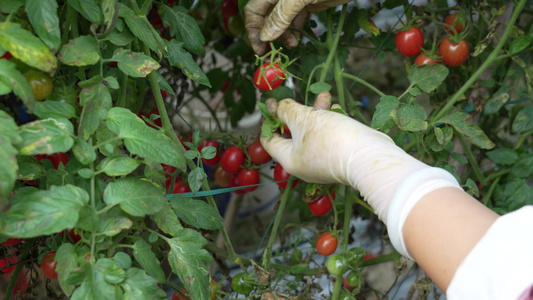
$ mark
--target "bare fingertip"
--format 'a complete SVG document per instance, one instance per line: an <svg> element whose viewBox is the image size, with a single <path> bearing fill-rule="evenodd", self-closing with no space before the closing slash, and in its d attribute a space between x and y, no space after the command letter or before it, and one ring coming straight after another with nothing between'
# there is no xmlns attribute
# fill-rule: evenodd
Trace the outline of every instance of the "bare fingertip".
<svg viewBox="0 0 533 300"><path fill-rule="evenodd" d="M313 106L314 108L319 109L329 109L331 105L331 94L327 91L322 91L317 97Z"/></svg>

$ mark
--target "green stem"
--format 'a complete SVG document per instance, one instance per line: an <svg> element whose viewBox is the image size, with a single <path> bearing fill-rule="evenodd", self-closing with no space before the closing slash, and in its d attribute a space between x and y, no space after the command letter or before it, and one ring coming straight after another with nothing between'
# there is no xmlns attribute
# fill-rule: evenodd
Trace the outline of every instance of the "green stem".
<svg viewBox="0 0 533 300"><path fill-rule="evenodd" d="M510 172L511 170L511 168L507 168L491 174L487 176L486 181L489 182Z"/></svg>
<svg viewBox="0 0 533 300"><path fill-rule="evenodd" d="M386 95L383 93L378 89L369 83L362 79L356 76L349 74L344 73L343 72L342 77L348 78L362 84L363 85L367 87L382 97Z"/></svg>
<svg viewBox="0 0 533 300"><path fill-rule="evenodd" d="M25 265L24 263L21 263L26 260L26 258L30 252L34 245L34 240L36 239L26 240L21 250L22 254L21 258L19 259L19 263L17 263L15 269L11 275L11 279L10 279L5 291L4 298L6 300L10 299L11 296L13 292L14 287L18 280L19 275Z"/></svg>
<svg viewBox="0 0 533 300"><path fill-rule="evenodd" d="M335 283L332 298L330 298L334 300L339 299L340 295L341 289L343 285L344 280L343 275L338 275L335 281Z"/></svg>
<svg viewBox="0 0 533 300"><path fill-rule="evenodd" d="M531 131L525 132L525 133L521 135L519 140L514 148L514 150L518 150L529 136L533 134L533 130L529 130Z"/></svg>
<svg viewBox="0 0 533 300"><path fill-rule="evenodd" d="M314 76L314 74L318 69L323 68L323 65L318 65L314 67L310 73L307 84L306 89L305 95L305 99L304 103L307 107L308 104L308 101L309 89L311 85L312 80Z"/></svg>
<svg viewBox="0 0 533 300"><path fill-rule="evenodd" d="M351 189L349 186L345 186L345 205L344 220L343 237L342 254L346 253L348 246L350 224L352 213L352 209L353 201L351 193Z"/></svg>
<svg viewBox="0 0 533 300"><path fill-rule="evenodd" d="M336 34L334 40L331 35L332 29L332 9L328 10L327 15L328 15L327 22L328 33L327 40L327 44L330 52L324 64L324 69L322 70L319 82L324 82L333 60L336 57L337 53L336 53L339 41L341 36L344 20L346 15L346 11L347 5L343 5L341 13L337 26Z"/></svg>
<svg viewBox="0 0 533 300"><path fill-rule="evenodd" d="M365 125L370 126L369 122L366 119L361 113L358 108L357 105L355 108L354 106L353 111L344 110L349 113L353 113L354 118ZM349 103L347 109L349 109L351 103L353 106L354 100L351 94L348 86L344 86L345 92L345 94L344 94L347 99L346 103Z"/></svg>
<svg viewBox="0 0 533 300"><path fill-rule="evenodd" d="M358 197L355 198L355 203L360 205L364 207L371 212L374 213L374 209L361 199Z"/></svg>
<svg viewBox="0 0 533 300"><path fill-rule="evenodd" d="M344 111L348 111L345 102L344 89L343 80L341 72L340 65L338 60L335 60L334 64L335 74L335 81L337 88L338 97L339 103L342 108Z"/></svg>
<svg viewBox="0 0 533 300"><path fill-rule="evenodd" d="M95 180L95 176L91 176L90 181L90 188L91 206L94 212L95 210L96 212L96 190L95 186L96 184ZM95 234L91 235L91 250L90 248L91 254L91 263L95 262L94 256L95 254L95 243L96 245ZM95 169L94 162L90 162L89 166L94 175Z"/></svg>
<svg viewBox="0 0 533 300"><path fill-rule="evenodd" d="M508 38L514 27L514 25L521 11L527 2L527 0L520 0L517 5L509 21L506 25L506 28L503 34L498 43L494 49L484 62L474 73L460 89L448 100L446 105L439 111L435 117L435 120L438 120L444 116L454 105L462 96L475 82L479 77L497 58L502 48L506 43Z"/></svg>
<svg viewBox="0 0 533 300"><path fill-rule="evenodd" d="M492 194L493 194L494 190L501 178L502 177L497 177L492 183L487 194L484 195L482 199L482 203L486 206L488 206L490 202Z"/></svg>
<svg viewBox="0 0 533 300"><path fill-rule="evenodd" d="M127 89L127 84L129 76L127 74L123 73L122 73L122 75L120 87L121 88L119 97L117 105L119 107L125 107L125 101Z"/></svg>
<svg viewBox="0 0 533 300"><path fill-rule="evenodd" d="M462 133L456 131L457 135L458 138L461 144L469 162L474 172L474 173L482 185L486 185L486 179L481 170L472 152L470 147L467 144L462 134Z"/></svg>
<svg viewBox="0 0 533 300"><path fill-rule="evenodd" d="M156 76L154 72L151 72L148 76L152 87L158 109L160 113L161 121L162 119L163 130L171 139L176 145L181 153L185 153L185 149L174 132L164 103ZM225 228L220 229L227 249L229 254L227 258L233 262L236 256L234 249L228 234ZM213 207L217 209L217 205L212 195L207 196L208 203ZM209 183L205 179L202 184L202 189L205 191L210 191ZM143 42L143 50L145 54L149 56L151 55L150 50L147 45ZM191 169L195 169L196 167L192 160L186 158L186 163Z"/></svg>
<svg viewBox="0 0 533 300"><path fill-rule="evenodd" d="M361 267L363 267L367 266L374 265L390 261L395 261L399 260L402 256L401 254L396 251L393 252L388 254L373 258L365 260L362 262Z"/></svg>
<svg viewBox="0 0 533 300"><path fill-rule="evenodd" d="M268 271L270 267L270 262L272 255L272 248L277 235L277 233L281 220L285 206L288 201L290 192L294 178L294 176L290 176L288 181L287 186L283 193L280 205L277 212L267 246L266 247L263 257L262 266Z"/></svg>

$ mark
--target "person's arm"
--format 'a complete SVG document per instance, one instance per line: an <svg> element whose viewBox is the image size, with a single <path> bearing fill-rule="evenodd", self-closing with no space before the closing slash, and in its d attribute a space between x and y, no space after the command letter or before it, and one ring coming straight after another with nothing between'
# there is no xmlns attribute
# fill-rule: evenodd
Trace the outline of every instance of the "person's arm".
<svg viewBox="0 0 533 300"><path fill-rule="evenodd" d="M372 206L379 218L385 222L393 246L404 256L415 259L441 289L445 291L460 264L496 220L498 216L462 190L454 177L443 169L431 167L417 160L398 147L388 136L339 113L303 106L288 98L279 102L276 109L277 114L281 121L289 126L293 138L288 139L276 134L268 141L264 136L261 141L266 149L274 159L281 163L286 171L306 181L316 183L340 183L349 185L357 189L368 203ZM323 97L329 97L329 93L322 93L317 100L319 103Z"/></svg>

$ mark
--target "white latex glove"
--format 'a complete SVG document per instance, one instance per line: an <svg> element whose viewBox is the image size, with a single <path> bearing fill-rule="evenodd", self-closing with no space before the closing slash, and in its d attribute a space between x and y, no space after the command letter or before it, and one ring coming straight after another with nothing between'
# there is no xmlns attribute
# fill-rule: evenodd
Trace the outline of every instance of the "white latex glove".
<svg viewBox="0 0 533 300"><path fill-rule="evenodd" d="M366 201L371 205L375 212L389 227L389 235L396 249L406 256L410 257L404 245L401 229L410 210L422 196L438 188L449 186L460 187L452 175L443 169L430 167L409 155L396 145L389 136L364 125L351 118L335 112L303 106L290 99L279 101L277 112L280 121L287 124L293 138L287 139L277 134L269 141L263 136L260 140L269 154L282 165L287 172L308 182L315 183L340 183L352 186L359 191Z"/></svg>
<svg viewBox="0 0 533 300"><path fill-rule="evenodd" d="M250 0L245 8L245 24L252 47L257 54L262 55L265 51L265 43L280 38L290 48L297 46L299 38L287 30L292 23L294 27L301 27L308 13L308 12L315 13L333 7L350 2L352 0Z"/></svg>

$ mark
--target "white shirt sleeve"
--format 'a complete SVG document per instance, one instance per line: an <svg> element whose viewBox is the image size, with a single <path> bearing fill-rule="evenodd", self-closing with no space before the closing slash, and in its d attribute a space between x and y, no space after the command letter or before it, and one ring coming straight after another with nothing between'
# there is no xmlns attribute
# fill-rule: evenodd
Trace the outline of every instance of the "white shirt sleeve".
<svg viewBox="0 0 533 300"><path fill-rule="evenodd" d="M453 300L474 299L490 300L495 299L523 299L524 293L533 283L533 206L526 206L518 210L500 217L496 221L482 238L470 252L459 266L447 290L447 299Z"/></svg>

